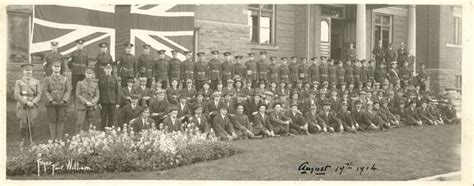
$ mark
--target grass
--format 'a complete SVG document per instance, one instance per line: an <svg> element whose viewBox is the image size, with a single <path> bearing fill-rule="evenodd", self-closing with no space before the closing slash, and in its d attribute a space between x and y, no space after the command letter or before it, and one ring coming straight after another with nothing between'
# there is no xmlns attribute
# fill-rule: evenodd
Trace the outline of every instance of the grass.
<svg viewBox="0 0 474 186"><path fill-rule="evenodd" d="M61 175L36 177L37 175L6 177L10 179L20 180L29 179L135 179L146 180L150 179L167 180L409 180L441 174L460 170L461 166L460 146L461 142L461 125L444 125L442 126L406 127L398 129L393 129L386 132L377 132L353 134L336 134L269 138L258 140L245 140L230 142L245 152L233 156L213 161L197 163L192 165L176 168L160 172L135 172ZM19 139L14 118L8 117L7 128L7 156L14 156L18 151L17 143ZM299 165L305 161L309 162L310 166L315 167L331 165L325 175L320 176L312 174L301 174L297 169ZM39 118L38 127L39 140L46 141L49 135L47 125L46 118ZM353 170L345 170L341 175L334 171L337 166L341 166L350 161L354 164ZM355 170L357 166L371 166L374 164L378 171L368 170L359 175ZM71 134L74 128L73 124L67 124L64 132ZM14 111L8 111L8 116L14 116ZM67 121L74 121L74 117L70 116ZM9 102L9 108L14 105Z"/></svg>

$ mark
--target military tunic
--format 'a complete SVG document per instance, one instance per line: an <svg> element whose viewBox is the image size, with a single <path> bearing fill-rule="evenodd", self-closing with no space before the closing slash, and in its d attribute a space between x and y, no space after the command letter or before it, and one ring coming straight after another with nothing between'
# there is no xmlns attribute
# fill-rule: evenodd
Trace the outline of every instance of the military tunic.
<svg viewBox="0 0 474 186"><path fill-rule="evenodd" d="M273 63L269 65L268 70L268 77L270 82L274 82L278 83L279 81L279 70L280 70L278 66L275 64Z"/></svg>
<svg viewBox="0 0 474 186"><path fill-rule="evenodd" d="M406 48L399 48L397 51L397 61L399 66L403 66L402 65L405 60L408 60L408 53Z"/></svg>
<svg viewBox="0 0 474 186"><path fill-rule="evenodd" d="M265 60L260 60L257 62L258 78L260 80L268 80L267 78L268 68L267 61Z"/></svg>
<svg viewBox="0 0 474 186"><path fill-rule="evenodd" d="M56 75L52 74L44 79L43 87L43 91L46 96L47 100L45 104L47 111L47 116L49 120L50 124L50 131L51 139L61 139L63 134L64 124L65 119L66 121L67 113L67 102L69 99L72 89L71 83L68 78L62 75Z"/></svg>
<svg viewBox="0 0 474 186"><path fill-rule="evenodd" d="M331 86L332 83L336 83L337 76L336 71L336 66L330 65L332 66L328 66L328 82Z"/></svg>
<svg viewBox="0 0 474 186"><path fill-rule="evenodd" d="M195 78L195 63L192 61L187 59L181 63L181 78L184 82L185 81L188 79L194 80Z"/></svg>
<svg viewBox="0 0 474 186"><path fill-rule="evenodd" d="M176 79L177 79L179 83L179 81L181 78L181 62L180 60L176 58L173 58L169 60L168 65L169 73L168 71L169 76L169 80Z"/></svg>
<svg viewBox="0 0 474 186"><path fill-rule="evenodd" d="M133 54L124 54L119 58L119 62L121 62L117 64L117 69L118 73L121 78L121 86L124 87L127 85L126 82L128 78L137 78L138 74L137 73L137 60Z"/></svg>
<svg viewBox="0 0 474 186"><path fill-rule="evenodd" d="M345 69L343 67L339 66L336 69L336 75L337 79L336 84L340 86L341 84L345 83Z"/></svg>
<svg viewBox="0 0 474 186"><path fill-rule="evenodd" d="M368 81L372 82L375 81L375 68L373 66L369 66L368 68L367 66L367 71Z"/></svg>
<svg viewBox="0 0 474 186"><path fill-rule="evenodd" d="M320 73L319 71L320 76L320 80L321 82L328 81L328 65L323 63L323 65L322 63L319 67Z"/></svg>
<svg viewBox="0 0 474 186"><path fill-rule="evenodd" d="M96 60L97 61L95 65L96 75L97 78L101 78L101 77L105 76L104 67L109 64L112 65L114 65L114 63L110 54L106 53L101 53L97 55ZM114 74L114 72L111 73Z"/></svg>
<svg viewBox="0 0 474 186"><path fill-rule="evenodd" d="M76 94L75 107L77 115L76 132L77 133L81 131L87 131L89 128L89 124L94 124L98 121L97 106L99 99L100 94L97 82L92 79L90 80L86 80L78 82L77 87L75 94ZM94 106L87 106L87 102L91 102Z"/></svg>
<svg viewBox="0 0 474 186"><path fill-rule="evenodd" d="M289 70L290 78L291 83L296 83L298 80L299 76L298 72L299 74L299 65L296 63L290 63L289 67L288 65Z"/></svg>
<svg viewBox="0 0 474 186"><path fill-rule="evenodd" d="M287 83L289 82L289 78L290 72L289 67L285 64L281 64L279 67L279 79L280 83L285 82L283 83Z"/></svg>
<svg viewBox="0 0 474 186"><path fill-rule="evenodd" d="M168 74L170 70L169 62L167 60L163 59L158 59L154 64L154 72L155 80L163 82L163 81L168 82L169 80L169 74Z"/></svg>
<svg viewBox="0 0 474 186"><path fill-rule="evenodd" d="M386 72L385 68L380 68L380 67L376 69L374 73L374 75L375 81L379 83L383 83L384 79L385 80L387 76L387 70Z"/></svg>
<svg viewBox="0 0 474 186"><path fill-rule="evenodd" d="M99 79L99 84L98 82L100 92L99 103L100 103L102 108L101 113L101 125L100 129L103 131L106 127L112 127L115 114L116 104L117 106L120 102L120 94L119 96L120 88L118 82L118 81L115 77L109 76L104 76L103 78Z"/></svg>
<svg viewBox="0 0 474 186"><path fill-rule="evenodd" d="M309 65L305 64L300 64L299 67L299 76L301 81L305 82L309 82L310 78L309 69Z"/></svg>
<svg viewBox="0 0 474 186"><path fill-rule="evenodd" d="M349 84L354 82L354 77L353 70L352 66L345 65L344 67L345 71L345 76L344 78L346 83Z"/></svg>
<svg viewBox="0 0 474 186"><path fill-rule="evenodd" d="M357 86L361 81L361 68L357 66L354 65L353 68L354 84Z"/></svg>
<svg viewBox="0 0 474 186"><path fill-rule="evenodd" d="M27 79L23 77L23 78L16 81L15 83L14 96L17 101L16 110L16 115L20 122L20 128L27 127L28 121L32 126L38 114L37 111L38 103L40 99L42 94L39 80L33 78ZM27 107L26 104L29 100L31 102L35 105L32 107Z"/></svg>
<svg viewBox="0 0 474 186"><path fill-rule="evenodd" d="M235 63L233 67L234 71L234 80L238 75L240 79L243 80L247 77L245 77L246 75L246 68L244 64L240 63Z"/></svg>
<svg viewBox="0 0 474 186"><path fill-rule="evenodd" d="M221 64L222 80L224 82L228 80L233 78L234 71L233 66L233 65L230 61L225 61Z"/></svg>
<svg viewBox="0 0 474 186"><path fill-rule="evenodd" d="M250 60L246 62L246 69L247 71L246 76L247 80L255 81L258 80L257 73L257 66L255 61L251 60Z"/></svg>
<svg viewBox="0 0 474 186"><path fill-rule="evenodd" d="M149 54L141 54L138 59L137 62L137 69L139 72L140 77L142 77L153 78L154 74L154 62L153 57Z"/></svg>
<svg viewBox="0 0 474 186"><path fill-rule="evenodd" d="M360 77L361 83L365 84L366 83L368 82L368 68L369 67L363 66L361 67L360 68Z"/></svg>
<svg viewBox="0 0 474 186"><path fill-rule="evenodd" d="M312 64L312 66L311 64L309 68L310 80L311 82L318 81L319 83L320 79L319 68L319 65L315 64Z"/></svg>

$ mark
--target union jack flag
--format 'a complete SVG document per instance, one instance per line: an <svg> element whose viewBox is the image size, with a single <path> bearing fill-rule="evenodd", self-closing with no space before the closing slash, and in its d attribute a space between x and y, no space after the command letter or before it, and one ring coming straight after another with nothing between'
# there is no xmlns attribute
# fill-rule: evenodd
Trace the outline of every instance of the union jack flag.
<svg viewBox="0 0 474 186"><path fill-rule="evenodd" d="M176 50L181 52L177 58L184 59L183 51L192 50L193 46L194 30L194 11L195 5L158 4L160 5L106 5L84 6L54 5L36 5L34 9L33 28L33 37L30 46L31 55L37 55L50 50L50 42L55 41L59 42L59 46L58 50L61 54L66 55L76 50L75 41L79 39L85 39L84 48L92 58L99 54L98 44L104 42L109 44L109 49L112 56L116 58L124 52L125 44L129 42L135 44L135 52L138 56L142 51L142 45L147 44L152 46L152 54L156 55L153 51L164 49L170 55L170 50Z"/></svg>

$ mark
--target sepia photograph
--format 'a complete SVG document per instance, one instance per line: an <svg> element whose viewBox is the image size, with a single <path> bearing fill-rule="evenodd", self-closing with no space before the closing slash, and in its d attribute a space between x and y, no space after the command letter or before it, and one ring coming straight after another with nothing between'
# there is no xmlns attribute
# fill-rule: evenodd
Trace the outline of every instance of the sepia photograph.
<svg viewBox="0 0 474 186"><path fill-rule="evenodd" d="M2 9L7 28L3 32L6 39L5 86L5 176L7 181L32 180L144 180L273 181L461 181L462 149L467 122L463 122L463 45L469 35L463 32L465 7L461 4L417 4L361 3L343 4L320 3L292 4L266 4L259 2L252 4L173 4L165 4L94 4L90 2L71 4L8 4Z"/></svg>

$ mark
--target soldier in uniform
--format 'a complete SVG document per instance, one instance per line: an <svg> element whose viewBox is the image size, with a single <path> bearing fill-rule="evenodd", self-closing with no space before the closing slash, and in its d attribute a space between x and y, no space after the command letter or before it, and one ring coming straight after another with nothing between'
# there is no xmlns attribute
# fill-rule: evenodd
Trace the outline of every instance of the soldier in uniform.
<svg viewBox="0 0 474 186"><path fill-rule="evenodd" d="M78 82L77 87L75 94L76 94L75 107L77 115L76 135L77 134L84 131L88 131L89 127L91 124L95 126L98 119L97 115L98 103L100 94L98 85L95 79L93 74L95 69L88 67L85 72L86 78L82 81Z"/></svg>
<svg viewBox="0 0 474 186"><path fill-rule="evenodd" d="M131 78L137 78L137 60L135 56L131 53L134 45L130 43L128 43L125 50L126 50L125 54L121 56L117 62L117 70L121 80L121 87L123 87L127 86L127 80Z"/></svg>
<svg viewBox="0 0 474 186"><path fill-rule="evenodd" d="M426 91L426 84L428 77L428 75L425 69L425 65L424 63L420 63L420 68L418 70L416 78L417 79L417 83L420 87L420 91Z"/></svg>
<svg viewBox="0 0 474 186"><path fill-rule="evenodd" d="M299 68L297 63L297 59L296 56L292 56L294 57L291 57L291 62L288 66L289 70L290 82L293 86L296 86L297 80L298 82L299 72Z"/></svg>
<svg viewBox="0 0 474 186"><path fill-rule="evenodd" d="M99 101L101 106L101 125L100 129L104 132L105 127L112 127L114 121L116 108L120 107L119 103L120 97L119 98L120 87L117 79L112 76L112 67L109 63L108 65L104 67L104 76L99 79L99 83L100 97Z"/></svg>
<svg viewBox="0 0 474 186"><path fill-rule="evenodd" d="M204 82L208 81L207 80L208 73L207 69L207 65L205 61L204 52L198 52L197 55L198 59L195 65L194 66L194 77L196 88L196 90L201 90L203 87Z"/></svg>
<svg viewBox="0 0 474 186"><path fill-rule="evenodd" d="M224 52L224 54L223 54L225 58L224 62L221 64L222 80L223 82L227 82L227 80L232 79L234 74L234 70L233 67L234 67L231 61L231 52Z"/></svg>
<svg viewBox="0 0 474 186"><path fill-rule="evenodd" d="M171 71L170 68L170 66L168 60L166 60L165 55L166 50L160 50L158 51L159 57L154 64L154 72L151 74L154 74L156 82L161 82L161 85L162 83L164 89L168 88L168 87L170 84L170 76L169 72ZM148 82L147 80L147 84L148 86Z"/></svg>
<svg viewBox="0 0 474 186"><path fill-rule="evenodd" d="M311 57L311 65L309 66L309 70L310 82L319 82L320 78L319 69L319 65L317 61L317 57L313 57L312 59Z"/></svg>
<svg viewBox="0 0 474 186"><path fill-rule="evenodd" d="M279 67L276 63L276 57L272 56L271 58L270 56L270 61L271 61L270 65L268 67L268 79L272 82L279 82L279 71L280 71Z"/></svg>
<svg viewBox="0 0 474 186"><path fill-rule="evenodd" d="M357 87L361 85L362 85L361 80L361 65L359 61L360 60L356 60L355 64L353 66L353 71L354 81L354 85Z"/></svg>
<svg viewBox="0 0 474 186"><path fill-rule="evenodd" d="M336 66L334 64L334 60L332 59L329 60L328 69L328 80L329 84L337 83L336 82Z"/></svg>
<svg viewBox="0 0 474 186"><path fill-rule="evenodd" d="M405 47L405 43L403 42L400 43L400 47L397 51L397 61L399 66L402 66L402 64L404 61L408 61L408 52L406 48Z"/></svg>
<svg viewBox="0 0 474 186"><path fill-rule="evenodd" d="M244 58L240 55L237 55L233 58L235 58L235 63L233 64L234 74L234 79L241 79L239 80L245 79L246 71L246 67L242 62L242 58Z"/></svg>
<svg viewBox="0 0 474 186"><path fill-rule="evenodd" d="M77 49L70 55L68 64L68 68L72 71L71 75L72 85L72 92L75 92L77 84L78 81L82 81L85 77L85 70L89 65L88 61L89 59L88 55L83 49L83 43L86 42L82 39L78 39L80 40L76 40L76 45Z"/></svg>
<svg viewBox="0 0 474 186"><path fill-rule="evenodd" d="M184 54L186 58L181 64L181 68L180 66L181 72L180 71L181 77L181 81L182 79L184 85L185 81L190 80L193 82L195 78L194 72L195 70L195 64L192 60L192 52L190 51L185 51Z"/></svg>
<svg viewBox="0 0 474 186"><path fill-rule="evenodd" d="M385 57L385 62L389 62L396 61L396 55L397 51L396 53L395 49L392 48L392 43L391 43L387 46L389 47L385 50L384 59Z"/></svg>
<svg viewBox="0 0 474 186"><path fill-rule="evenodd" d="M169 66L168 71L169 69L168 75L169 73L169 81L171 82L172 79L174 79L178 80L178 83L181 84L181 79L180 81L181 75L181 59L180 61L177 57L178 55L178 51L174 50L171 51L172 57L169 61L168 66Z"/></svg>
<svg viewBox="0 0 474 186"><path fill-rule="evenodd" d="M382 40L379 40L378 42L378 46L377 44L372 51L372 53L375 59L376 63L377 67L378 66L382 63L383 63L384 56L385 50L384 52Z"/></svg>
<svg viewBox="0 0 474 186"><path fill-rule="evenodd" d="M22 138L21 146L33 141L34 125L34 121L37 117L38 113L37 112L38 103L41 97L42 91L41 92L40 82L36 79L32 77L33 72L32 71L34 65L27 63L20 66L23 68L23 77L15 82L14 96L17 101L16 111L16 115L19 120L20 126L20 134Z"/></svg>
<svg viewBox="0 0 474 186"><path fill-rule="evenodd" d="M108 52L107 54L108 48L108 44L106 43L99 44L99 46L101 51L102 52L97 55L96 60L95 68L96 72L96 77L99 79L105 76L104 71L104 67L110 64L111 66L113 63L112 57ZM113 72L112 73L113 75Z"/></svg>
<svg viewBox="0 0 474 186"><path fill-rule="evenodd" d="M321 63L319 67L320 81L321 82L328 81L328 67L327 63L326 58L325 56L321 56L320 59L321 59Z"/></svg>
<svg viewBox="0 0 474 186"><path fill-rule="evenodd" d="M373 60L369 60L368 63L367 70L368 82L372 82L372 84L375 80L375 67L373 63Z"/></svg>
<svg viewBox="0 0 474 186"><path fill-rule="evenodd" d="M354 80L353 69L351 61L347 61L345 65L344 66L345 72L344 79L346 83L346 84L350 84L354 82Z"/></svg>
<svg viewBox="0 0 474 186"><path fill-rule="evenodd" d="M246 73L246 81L250 81L252 82L252 87L249 88L256 88L257 86L257 82L258 78L257 73L257 66L255 61L254 60L254 53L248 53L249 59L245 64L247 72ZM249 84L247 82L245 83Z"/></svg>
<svg viewBox="0 0 474 186"><path fill-rule="evenodd" d="M304 83L309 82L309 65L307 61L307 59L306 57L302 57L301 59L300 57L301 62L299 66L299 79L304 82Z"/></svg>
<svg viewBox="0 0 474 186"><path fill-rule="evenodd" d="M392 67L391 68L388 72L388 78L391 84L395 84L396 82L400 81L399 74L399 72L397 68L397 62L393 61L391 64Z"/></svg>
<svg viewBox="0 0 474 186"><path fill-rule="evenodd" d="M212 58L208 63L208 69L209 75L208 73L208 78L211 82L211 88L215 90L217 87L217 82L221 80L222 76L221 77L222 68L220 60L218 58L219 51L211 51L212 57Z"/></svg>
<svg viewBox="0 0 474 186"><path fill-rule="evenodd" d="M342 84L345 84L345 68L344 70L342 61L338 61L337 63L336 74L336 83L338 87L341 87Z"/></svg>
<svg viewBox="0 0 474 186"><path fill-rule="evenodd" d="M47 52L43 57L44 63L43 62L43 67L45 74L45 76L50 76L52 72L52 63L56 61L60 61L61 63L61 69L60 73L62 76L65 70L65 66L63 60L64 59L62 55L57 51L58 49L58 42L53 41L52 43L51 41L51 51Z"/></svg>
<svg viewBox="0 0 474 186"><path fill-rule="evenodd" d="M399 69L399 74L402 84L401 82L401 87L404 88L411 84L412 76L412 72L408 66L408 61L404 61L403 63L403 67ZM407 82L408 82L408 84L404 83Z"/></svg>
<svg viewBox="0 0 474 186"><path fill-rule="evenodd" d="M43 92L46 96L48 100L46 101L47 115L50 122L49 127L52 140L59 140L62 138L64 126L64 122L66 119L67 113L67 105L72 89L71 82L67 77L60 74L62 62L60 61L56 61L52 63L52 67L53 73L49 76L44 79L43 88Z"/></svg>
<svg viewBox="0 0 474 186"><path fill-rule="evenodd" d="M289 68L287 64L287 57L282 57L281 59L281 63L279 67L279 80L280 84L283 83L288 83L289 81L290 72Z"/></svg>
<svg viewBox="0 0 474 186"><path fill-rule="evenodd" d="M385 64L381 64L378 68L377 66L376 69L374 73L374 77L376 82L381 83L383 83L387 77L387 72L385 66Z"/></svg>
<svg viewBox="0 0 474 186"><path fill-rule="evenodd" d="M257 61L257 64L258 78L261 82L261 80L267 81L268 79L267 80L268 65L266 57L267 53L266 51L261 51L260 54L260 59L261 60Z"/></svg>
<svg viewBox="0 0 474 186"><path fill-rule="evenodd" d="M364 86L367 84L368 80L368 68L366 62L366 60L361 60L360 74L360 78L361 82Z"/></svg>
<svg viewBox="0 0 474 186"><path fill-rule="evenodd" d="M344 60L348 60L353 61L356 57L356 51L354 47L354 45L351 41L349 44L349 45L348 49L347 47L344 53Z"/></svg>
<svg viewBox="0 0 474 186"><path fill-rule="evenodd" d="M139 76L142 77L146 77L147 79L146 87L151 88L154 76L153 76L155 68L154 70L154 63L155 63L153 58L151 54L150 53L150 45L146 45L146 43L143 47L144 53L139 56L137 62L137 69L139 72ZM160 51L157 52L160 53Z"/></svg>

